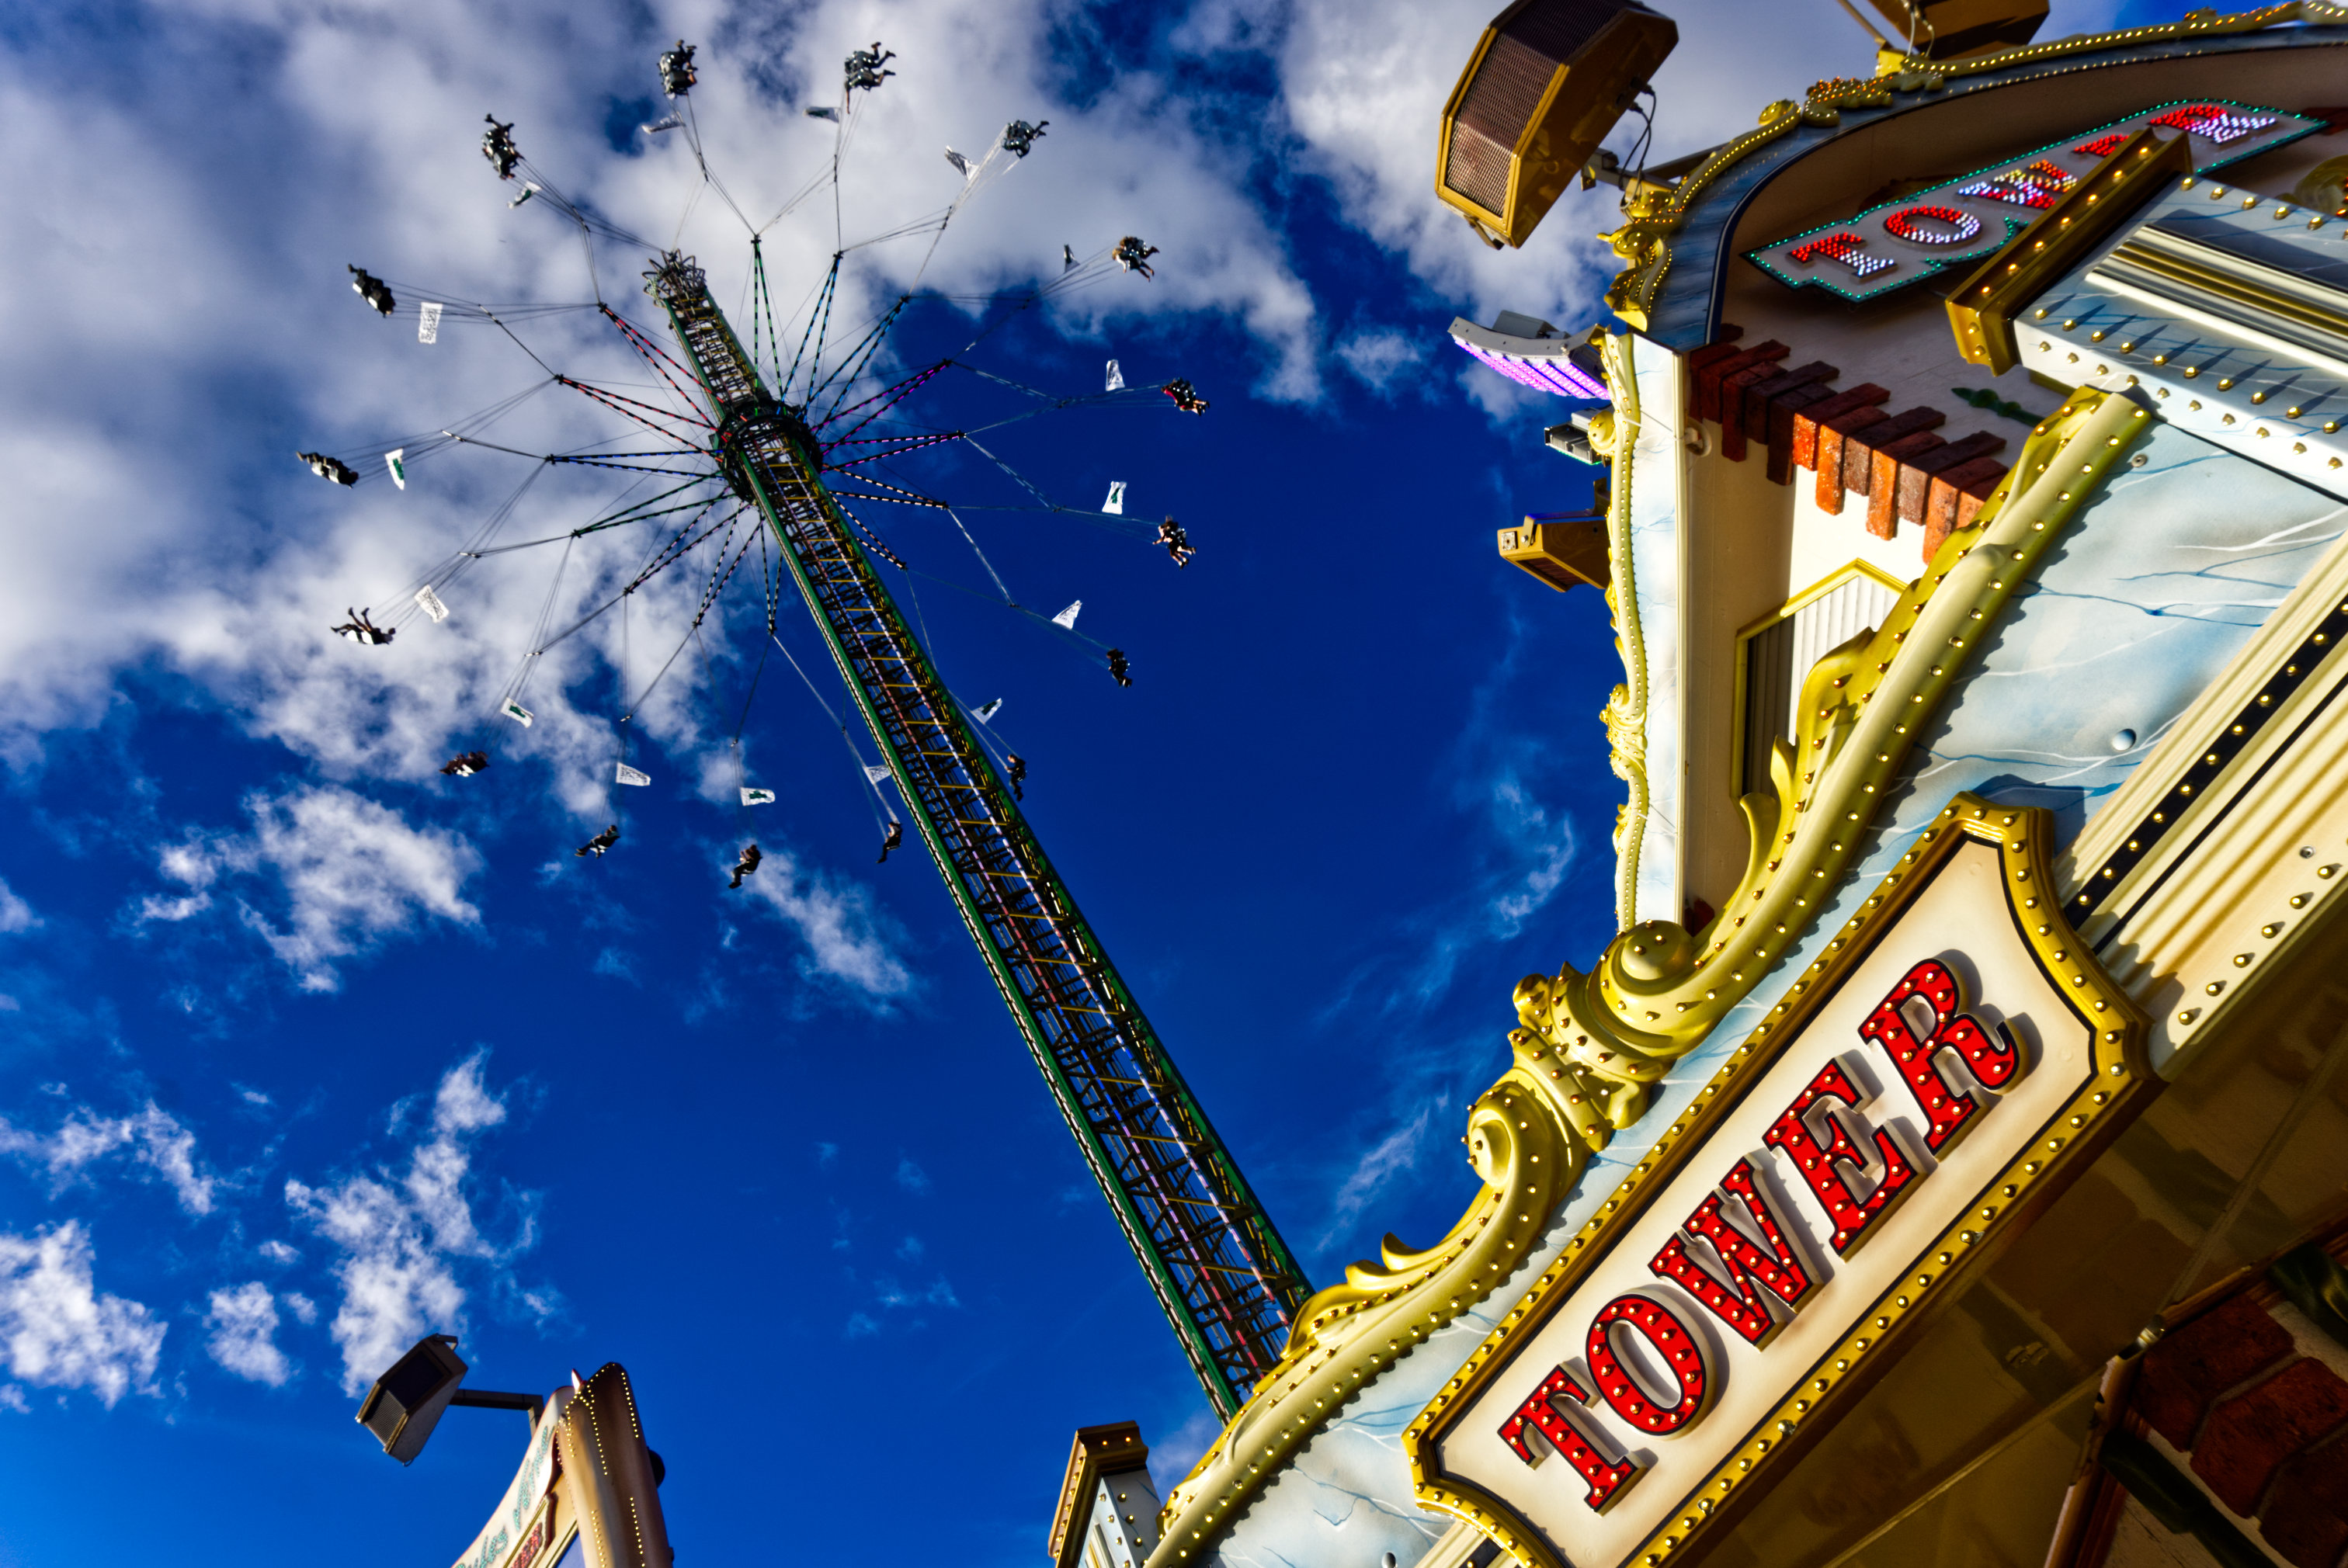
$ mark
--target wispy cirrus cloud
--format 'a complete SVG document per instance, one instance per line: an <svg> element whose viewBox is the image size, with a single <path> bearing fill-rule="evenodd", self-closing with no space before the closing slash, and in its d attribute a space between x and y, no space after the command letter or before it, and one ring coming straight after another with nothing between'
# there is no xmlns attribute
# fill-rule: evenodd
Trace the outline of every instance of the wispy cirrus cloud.
<svg viewBox="0 0 2348 1568"><path fill-rule="evenodd" d="M72 1109L51 1133L33 1132L0 1117L0 1153L47 1174L54 1192L88 1178L95 1168L117 1157L126 1158L149 1176L168 1184L184 1212L200 1216L212 1213L220 1178L201 1161L193 1131L149 1100L139 1110L123 1116L106 1117L85 1104Z"/></svg>
<svg viewBox="0 0 2348 1568"><path fill-rule="evenodd" d="M472 1163L476 1141L509 1117L505 1097L489 1090L485 1078L486 1052L478 1052L443 1074L403 1164L384 1164L319 1185L289 1179L283 1193L292 1214L335 1251L333 1271L341 1296L329 1330L343 1357L343 1384L348 1392L360 1390L426 1332L459 1330L469 1296L466 1276L489 1285L498 1299L526 1317L542 1320L561 1310L560 1298L549 1289L523 1287L512 1274L512 1263L535 1245L534 1194L516 1194L520 1214L502 1238L490 1235L476 1217ZM394 1132L407 1132L405 1115L395 1115Z"/></svg>
<svg viewBox="0 0 2348 1568"><path fill-rule="evenodd" d="M186 892L145 897L131 917L135 930L189 921L220 907L261 940L306 991L332 991L341 985L337 965L435 918L464 926L479 924L479 911L461 896L464 884L479 866L479 856L463 837L441 828L411 826L398 813L348 789L334 785L299 785L277 794L254 794L244 803L252 825L242 832L197 832L160 852L158 869Z"/></svg>

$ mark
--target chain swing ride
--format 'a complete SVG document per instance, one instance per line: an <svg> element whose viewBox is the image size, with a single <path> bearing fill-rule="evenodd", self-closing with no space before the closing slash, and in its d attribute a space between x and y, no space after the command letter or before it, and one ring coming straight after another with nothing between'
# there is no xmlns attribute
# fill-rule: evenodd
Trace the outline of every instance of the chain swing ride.
<svg viewBox="0 0 2348 1568"><path fill-rule="evenodd" d="M1062 398L980 370L959 356L1021 310L1124 272L1150 279L1156 248L1131 235L1087 260L1064 246L1060 274L1015 299L963 349L873 389L875 358L916 293L905 292L842 351L829 343L844 258L861 246L930 233L930 253L970 197L1031 154L1049 122L1014 121L979 160L947 150L964 187L945 211L836 249L788 364L768 293L761 235L838 180L865 100L894 73L880 43L847 56L840 104L804 111L835 128L829 161L764 225L751 225L705 158L690 94L698 78L693 47L681 41L656 66L672 112L641 129L647 137L683 132L703 181L750 231L749 345L716 304L695 259L647 242L566 196L520 153L510 125L489 115L480 150L500 179L519 187L510 204L552 208L579 231L592 274L598 240L650 253L644 285L660 324L633 320L601 297L590 307L416 303L418 339L430 343L444 323L495 325L548 374L546 381L436 433L339 455L297 454L321 477L352 487L375 467L404 490L410 466L439 451L469 445L536 459L530 477L455 555L402 589L380 624L361 609L332 630L366 646L386 647L414 617L447 618L442 591L485 558L561 542L565 564L582 538L641 521L684 519L621 590L565 630L551 626L561 569L498 712L527 727L524 685L541 655L692 554L709 560L708 578L672 665L756 548L766 600L766 649L791 657L776 630L787 581L806 606L882 764L860 767L886 815L883 860L903 832L877 784L891 778L1219 1419L1228 1419L1281 1356L1309 1286L1017 808L1027 768L986 724L998 703L968 711L952 695L882 579L880 567L912 570L846 503L890 503L944 511L977 552L953 505L874 475L891 459L955 441L970 446L1048 510L1124 529L1121 484L1097 512L1056 506L976 439L983 430L930 430L883 421L933 378L957 368L1029 395L1036 405L996 425L1072 405L1167 397L1178 411L1202 415L1209 404L1186 379L1128 389L1112 361L1107 392ZM566 535L502 546L493 541L533 480L559 464L650 474L668 488L605 510ZM661 383L646 399L552 370L515 332L535 315L591 308L600 313ZM540 455L486 441L483 430L552 384L576 392L631 423L639 445ZM1004 603L1090 647L1120 686L1131 684L1128 657L1073 630L1081 601L1048 619L1016 604L1004 589ZM352 266L352 288L380 315L407 314L391 284ZM1169 516L1154 538L1179 568L1193 555L1184 528ZM478 746L440 770L465 778L490 765ZM577 851L600 857L620 840L616 821ZM755 842L733 866L733 887L758 869ZM743 783L745 808L776 798ZM617 782L646 782L622 760Z"/></svg>

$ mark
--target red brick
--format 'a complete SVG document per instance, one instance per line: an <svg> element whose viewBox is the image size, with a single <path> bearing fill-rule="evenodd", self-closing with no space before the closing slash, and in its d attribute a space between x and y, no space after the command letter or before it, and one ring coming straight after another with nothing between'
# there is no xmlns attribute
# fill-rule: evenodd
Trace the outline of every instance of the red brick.
<svg viewBox="0 0 2348 1568"><path fill-rule="evenodd" d="M2290 1335L2247 1296L2236 1296L2167 1336L2146 1352L2134 1399L2135 1410L2177 1450L2189 1450L2209 1404L2219 1395L2281 1360L2294 1347Z"/></svg>
<svg viewBox="0 0 2348 1568"><path fill-rule="evenodd" d="M1832 389L1819 383L1794 388L1773 398L1768 406L1766 423L1766 467L1768 479L1775 484L1789 484L1795 466L1792 457L1792 439L1795 418L1804 409L1833 397Z"/></svg>
<svg viewBox="0 0 2348 1568"><path fill-rule="evenodd" d="M1742 420L1747 439L1766 442L1768 437L1768 411L1770 401L1797 388L1833 380L1839 374L1838 368L1822 361L1812 363L1769 377L1747 387L1742 402Z"/></svg>
<svg viewBox="0 0 2348 1568"><path fill-rule="evenodd" d="M1732 340L1734 334L1725 333L1720 339L1691 352L1682 362L1687 416L1691 424L1697 416L1697 388L1701 375L1705 370L1743 352Z"/></svg>
<svg viewBox="0 0 2348 1568"><path fill-rule="evenodd" d="M1693 412L1695 418L1718 420L1721 407L1720 389L1725 378L1751 365L1780 362L1791 353L1788 345L1772 341L1722 358L1703 367L1694 374Z"/></svg>
<svg viewBox="0 0 2348 1568"><path fill-rule="evenodd" d="M1731 461L1743 461L1746 455L1747 428L1742 413L1748 390L1776 376L1778 373L1776 364L1760 360L1721 377L1716 396L1720 412L1721 452Z"/></svg>
<svg viewBox="0 0 2348 1568"><path fill-rule="evenodd" d="M1940 472L1931 481L1924 522L1923 561L1929 566L1950 533L1972 521L1972 512L1966 512L1963 525L1957 520L1962 504L1970 501L1974 512L2003 476L2008 466L1994 457L1979 457Z"/></svg>
<svg viewBox="0 0 2348 1568"><path fill-rule="evenodd" d="M1792 425L1792 461L1796 466L1815 469L1818 465L1818 448L1824 422L1887 402L1890 395L1887 389L1872 384L1866 384L1838 393L1797 413Z"/></svg>
<svg viewBox="0 0 2348 1568"><path fill-rule="evenodd" d="M2287 1460L2348 1419L2348 1385L2320 1361L2302 1358L2273 1378L2212 1409L2192 1455L2191 1469L2230 1510L2244 1517L2254 1515L2271 1481Z"/></svg>
<svg viewBox="0 0 2348 1568"><path fill-rule="evenodd" d="M1898 512L1902 520L1920 524L1925 521L1925 509L1931 481L1939 473L1994 453L2007 445L2004 436L1984 431L1950 442L1901 463L1898 477Z"/></svg>
<svg viewBox="0 0 2348 1568"><path fill-rule="evenodd" d="M1917 407L1890 416L1881 423L1869 425L1861 436L1846 440L1842 482L1846 488L1864 496L1870 495L1873 450L1917 432L1932 429L1944 423L1946 416L1935 409Z"/></svg>
<svg viewBox="0 0 2348 1568"><path fill-rule="evenodd" d="M1894 537L1899 518L1900 476L1906 463L1932 452L1947 444L1937 435L1928 429L1900 437L1874 450L1869 462L1870 484L1867 528L1876 537L1887 539Z"/></svg>
<svg viewBox="0 0 2348 1568"><path fill-rule="evenodd" d="M1870 405L1855 408L1842 415L1820 422L1815 446L1816 471L1816 500L1820 508L1830 515L1839 515L1843 505L1846 456L1850 436L1887 419L1880 407Z"/></svg>
<svg viewBox="0 0 2348 1568"><path fill-rule="evenodd" d="M2348 1544L2348 1443L2336 1440L2287 1461L2279 1474L2259 1530L2268 1543L2297 1568L2334 1568Z"/></svg>

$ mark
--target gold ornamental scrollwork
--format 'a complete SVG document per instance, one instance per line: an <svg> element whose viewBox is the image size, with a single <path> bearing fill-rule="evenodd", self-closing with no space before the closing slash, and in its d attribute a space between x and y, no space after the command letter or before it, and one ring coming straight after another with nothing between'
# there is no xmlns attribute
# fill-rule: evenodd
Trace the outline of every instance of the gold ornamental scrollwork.
<svg viewBox="0 0 2348 1568"><path fill-rule="evenodd" d="M2014 466L1970 528L1952 533L1924 576L1910 585L1879 627L1830 651L1806 676L1795 742L1774 743L1770 789L1739 800L1750 835L1746 870L1719 915L1699 934L1669 921L1644 921L1621 932L1588 972L1565 965L1557 975L1527 977L1515 990L1519 1061L1537 1046L1560 1086L1571 1071L1601 1092L1611 1124L1624 1127L1643 1112L1650 1090L1797 945L1854 863L1884 791L1897 779L1920 731L2055 536L2150 422L2148 413L2125 398L2083 388L2033 431Z"/></svg>
<svg viewBox="0 0 2348 1568"><path fill-rule="evenodd" d="M1771 791L1741 801L1753 837L1746 873L1729 907L1699 935L1669 922L1647 922L1621 932L1591 971L1529 978L1517 988L1512 1065L1468 1113L1469 1160L1485 1185L1454 1229L1434 1247L1414 1253L1389 1235L1381 1263L1350 1266L1345 1281L1308 1300L1284 1355L1165 1504L1148 1568L1196 1563L1310 1438L1378 1375L1493 1291L1528 1258L1592 1153L1645 1113L1653 1087L1796 944L1856 859L1861 835L1914 740L1992 624L2070 518L2148 425L2148 415L2124 398L2083 388L2032 433L2013 467L1972 526L1951 535L1924 577L1910 586L1877 631L1836 649L1809 673L1795 745L1776 743ZM1612 431L1622 484L1622 425Z"/></svg>
<svg viewBox="0 0 2348 1568"><path fill-rule="evenodd" d="M1615 687L1601 714L1608 738L1611 770L1626 783L1628 796L1613 835L1617 864L1616 907L1618 929L1635 921L1635 890L1650 799L1645 757L1648 687L1645 650L1639 616L1631 523L1637 443L1643 426L1632 343L1627 334L1601 334L1598 342L1613 406L1592 418L1590 432L1593 452L1611 464L1607 523L1610 580L1605 590L1626 680Z"/></svg>

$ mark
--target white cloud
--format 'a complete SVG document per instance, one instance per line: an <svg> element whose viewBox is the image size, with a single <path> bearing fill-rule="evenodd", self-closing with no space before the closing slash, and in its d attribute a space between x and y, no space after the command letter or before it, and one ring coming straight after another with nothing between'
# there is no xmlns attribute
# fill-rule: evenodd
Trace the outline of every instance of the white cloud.
<svg viewBox="0 0 2348 1568"><path fill-rule="evenodd" d="M281 1265L289 1265L299 1260L301 1254L294 1248L282 1240L273 1239L262 1243L258 1249L262 1256L270 1261Z"/></svg>
<svg viewBox="0 0 2348 1568"><path fill-rule="evenodd" d="M479 911L459 895L480 861L466 839L440 828L413 828L396 812L339 785L300 785L278 795L255 794L244 802L252 827L242 834L196 835L165 850L158 860L162 874L193 889L179 899L150 896L141 905L136 922L181 921L213 907L210 887L234 879L242 888L234 900L241 923L260 936L305 990L331 991L341 984L335 964L411 930L420 917L434 917L463 925L478 924Z"/></svg>
<svg viewBox="0 0 2348 1568"><path fill-rule="evenodd" d="M31 929L42 924L41 919L26 901L10 888L5 879L0 879L0 933L17 933Z"/></svg>
<svg viewBox="0 0 2348 1568"><path fill-rule="evenodd" d="M1376 392L1387 392L1403 373L1425 363L1430 352L1424 334L1415 336L1395 329L1373 329L1352 333L1335 344L1335 354L1343 364L1357 378Z"/></svg>
<svg viewBox="0 0 2348 1568"><path fill-rule="evenodd" d="M483 1081L484 1054L478 1053L448 1071L438 1086L425 1140L415 1145L402 1171L381 1167L321 1187L289 1179L284 1191L290 1208L339 1254L333 1269L342 1297L329 1329L344 1358L343 1385L357 1393L425 1332L459 1332L468 1293L459 1277L459 1266L484 1270L499 1291L541 1317L555 1308L551 1293L521 1291L513 1282L508 1264L535 1243L527 1216L506 1242L491 1241L477 1223L469 1190L473 1140L507 1118L506 1105Z"/></svg>
<svg viewBox="0 0 2348 1568"><path fill-rule="evenodd" d="M122 1152L170 1185L182 1209L198 1217L212 1212L219 1177L201 1167L192 1131L150 1101L131 1115L110 1118L98 1115L88 1106L77 1106L47 1137L23 1130L0 1117L0 1152L46 1172L57 1189L87 1176L92 1165Z"/></svg>
<svg viewBox="0 0 2348 1568"><path fill-rule="evenodd" d="M898 1185L905 1191L915 1195L927 1195L932 1189L933 1184L923 1169L909 1157L901 1157L894 1178Z"/></svg>
<svg viewBox="0 0 2348 1568"><path fill-rule="evenodd" d="M1331 1219L1320 1243L1326 1246L1344 1229L1352 1224L1396 1176L1416 1167L1426 1140L1434 1106L1423 1107L1411 1122L1395 1130L1361 1155L1340 1185L1333 1200Z"/></svg>
<svg viewBox="0 0 2348 1568"><path fill-rule="evenodd" d="M866 888L860 885L839 886L819 874L802 871L793 855L778 849L767 855L757 874L744 885L795 930L807 948L806 967L817 974L844 983L875 1002L903 995L913 988L913 975L889 946L883 922Z"/></svg>
<svg viewBox="0 0 2348 1568"><path fill-rule="evenodd" d="M211 1332L206 1346L216 1363L237 1376L273 1387L282 1387L293 1374L292 1365L273 1339L280 1319L272 1293L262 1282L256 1281L211 1292L205 1325Z"/></svg>
<svg viewBox="0 0 2348 1568"><path fill-rule="evenodd" d="M12 1377L35 1387L88 1388L111 1407L127 1392L160 1393L153 1379L166 1327L144 1305L94 1289L94 1248L77 1221L26 1236L0 1233L0 1358Z"/></svg>

